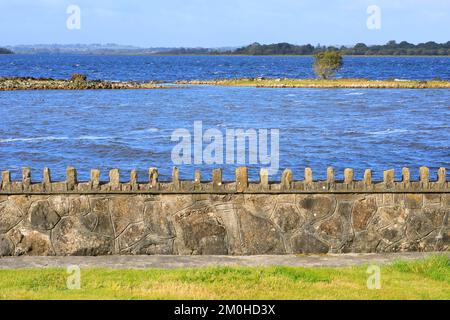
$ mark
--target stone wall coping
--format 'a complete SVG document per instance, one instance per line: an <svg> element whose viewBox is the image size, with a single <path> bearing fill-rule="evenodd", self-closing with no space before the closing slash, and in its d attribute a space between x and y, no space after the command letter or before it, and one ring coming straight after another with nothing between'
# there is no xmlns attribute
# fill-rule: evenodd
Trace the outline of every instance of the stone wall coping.
<svg viewBox="0 0 450 320"><path fill-rule="evenodd" d="M281 182L269 182L267 169L260 169L260 181L254 182L248 180L248 167L241 167L236 169L236 181L222 181L222 169L214 169L212 181L201 181L201 171L196 170L194 180L181 180L179 174L179 169L174 167L172 173L172 181L166 182L158 181L158 169L150 168L148 174L148 182L138 181L138 175L136 170L131 170L129 182L121 182L119 169L113 169L109 171L109 181L100 181L100 171L96 169L91 170L91 179L87 181L77 181L77 169L68 166L66 173L66 181L52 182L50 169L45 168L41 182L32 181L30 167L22 168L22 181L12 181L10 171L3 171L1 175L0 195L28 194L33 195L60 194L241 194L337 194L362 193L450 193L450 181L446 181L446 168L438 168L437 180L431 181L428 167L421 167L419 171L419 181L411 181L409 168L402 168L402 181L394 181L394 170L388 170L383 172L383 181L377 182L372 181L372 173L370 169L365 170L363 180L355 181L353 169L344 169L344 180L340 181L335 180L333 168L329 167L327 171L327 179L322 181L314 181L311 168L305 168L305 180L294 180L292 171L287 169L282 173Z"/></svg>

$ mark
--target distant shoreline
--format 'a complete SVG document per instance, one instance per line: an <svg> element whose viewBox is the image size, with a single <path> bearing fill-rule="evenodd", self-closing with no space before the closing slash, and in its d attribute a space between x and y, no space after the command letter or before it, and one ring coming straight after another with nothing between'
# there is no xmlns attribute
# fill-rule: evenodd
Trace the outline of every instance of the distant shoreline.
<svg viewBox="0 0 450 320"><path fill-rule="evenodd" d="M28 53L33 54L45 53L66 54L135 55L204 55L211 56L224 55L267 56L276 55L285 56L289 55L298 56L307 56L316 54L325 51L337 51L346 56L450 56L450 41L443 43L437 43L433 41L424 42L415 44L404 41L399 42L392 40L385 44L375 45L368 45L364 43L357 43L352 46L330 46L305 44L300 45L284 42L268 44L262 44L255 42L245 46L237 47L219 47L213 48L209 47L140 47L112 44L78 44L66 45L52 44L46 45L42 44L9 46L5 48L20 54Z"/></svg>
<svg viewBox="0 0 450 320"><path fill-rule="evenodd" d="M180 88L180 85L204 85L217 86L240 87L271 88L349 88L386 89L450 89L450 81L440 80L379 80L357 79L334 79L330 80L312 79L250 78L232 79L200 80L182 80L173 82L153 81L122 81L116 82L100 80L87 80L83 81L63 80L47 78L14 77L12 78L0 78L0 91L31 90L100 90L155 89Z"/></svg>
<svg viewBox="0 0 450 320"><path fill-rule="evenodd" d="M265 55L237 54L181 54L159 53L155 54L135 53L90 53L72 52L62 53L43 52L39 53L16 53L0 54L0 56L17 56L21 55L26 56L45 55L54 56L74 55L79 56L125 56L148 57L180 57L184 56L191 57L261 57L313 57L313 54L306 54L302 55L296 54L277 54ZM450 58L450 55L364 55L344 54L343 57L372 58L382 57L403 58L427 57L432 58Z"/></svg>

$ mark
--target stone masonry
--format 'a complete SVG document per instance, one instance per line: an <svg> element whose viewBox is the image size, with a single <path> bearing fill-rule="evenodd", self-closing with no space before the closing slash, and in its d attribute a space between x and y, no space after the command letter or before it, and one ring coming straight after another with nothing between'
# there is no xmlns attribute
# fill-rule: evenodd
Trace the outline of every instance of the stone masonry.
<svg viewBox="0 0 450 320"><path fill-rule="evenodd" d="M90 182L78 182L75 168L68 168L66 182L51 182L49 169L45 169L42 181L37 183L31 181L30 170L24 167L22 181L11 181L9 172L3 172L0 193L0 256L38 255L43 256L137 254L150 255L232 255L350 253L424 251L450 251L450 182L446 181L445 168L439 169L437 181L430 181L428 168L422 167L420 171L420 181L410 181L409 169L404 168L402 181L394 181L394 170L385 171L383 182L373 183L371 171L367 170L362 181L353 181L353 170L345 169L343 181L335 181L333 169L329 167L327 181L313 181L311 169L306 168L304 181L294 181L291 170L285 170L279 183L268 182L268 173L262 169L260 182L248 182L247 168L237 168L235 182L223 182L220 169L213 171L213 182L201 181L200 172L196 172L194 181L180 181L178 169L174 168L172 182L159 182L157 169L150 169L147 183L139 182L136 171L131 172L130 182L121 183L118 169L111 170L108 183L99 181L100 172L92 169Z"/></svg>

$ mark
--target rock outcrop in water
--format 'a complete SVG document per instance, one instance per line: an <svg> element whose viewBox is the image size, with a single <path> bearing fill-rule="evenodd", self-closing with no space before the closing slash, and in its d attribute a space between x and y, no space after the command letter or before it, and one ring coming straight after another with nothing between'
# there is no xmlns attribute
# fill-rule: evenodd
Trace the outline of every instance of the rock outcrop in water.
<svg viewBox="0 0 450 320"><path fill-rule="evenodd" d="M183 80L175 81L174 84L183 85L206 85L223 86L246 87L275 88L366 88L381 89L388 88L405 89L450 88L450 81L438 80L425 81L421 80L379 80L357 79L339 79L329 80L307 79L284 79L278 78L274 79L262 77L258 78L223 79L207 80ZM146 89L169 88L176 88L176 86L163 86L168 82L154 80L148 81L117 81L95 80L87 80L83 74L74 74L70 80L65 80L49 78L17 77L9 77L0 78L0 91L27 90L85 90L108 89Z"/></svg>
<svg viewBox="0 0 450 320"><path fill-rule="evenodd" d="M0 91L27 90L88 90L111 89L149 89L168 88L159 84L162 82L154 81L139 82L135 81L119 81L121 82L98 80L87 80L85 76L81 74L74 74L70 80L65 80L49 78L17 77L7 78L9 77L0 78Z"/></svg>

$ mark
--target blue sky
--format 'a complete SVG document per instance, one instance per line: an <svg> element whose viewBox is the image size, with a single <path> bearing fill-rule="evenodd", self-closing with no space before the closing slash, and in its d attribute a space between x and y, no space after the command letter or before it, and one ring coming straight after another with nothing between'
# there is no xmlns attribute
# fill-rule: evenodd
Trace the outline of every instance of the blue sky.
<svg viewBox="0 0 450 320"><path fill-rule="evenodd" d="M307 43L333 45L342 44L346 45L361 42L372 44L384 43L390 40L404 40L415 43L427 41L446 42L450 40L450 0L250 0L50 0L0 0L0 45L34 44L39 43L111 43L128 44L147 47L168 46L197 46L212 47L245 45L255 41L262 43L289 42L299 44ZM81 30L70 30L66 28L67 7L72 4L78 5L81 10ZM377 5L381 10L381 30L369 30L366 25L368 15L366 11L369 5Z"/></svg>

